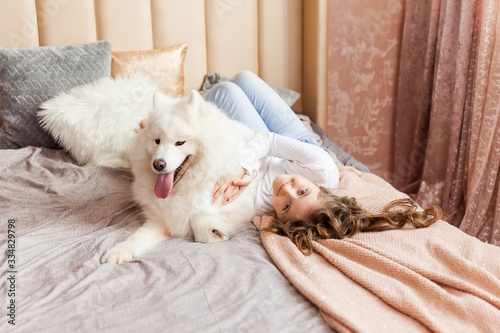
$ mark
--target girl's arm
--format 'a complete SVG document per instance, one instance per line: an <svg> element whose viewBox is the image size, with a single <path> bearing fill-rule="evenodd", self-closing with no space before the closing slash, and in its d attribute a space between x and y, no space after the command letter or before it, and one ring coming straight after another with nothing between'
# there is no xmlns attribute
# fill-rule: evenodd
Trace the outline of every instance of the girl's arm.
<svg viewBox="0 0 500 333"><path fill-rule="evenodd" d="M222 205L228 204L236 199L252 181L256 174L251 174L246 171L243 167L240 167L236 174L225 179L223 179L216 183L211 194L213 204L221 195L225 195L223 197Z"/></svg>
<svg viewBox="0 0 500 333"><path fill-rule="evenodd" d="M297 140L271 132L259 132L250 139L243 154L243 161L242 166L247 170L258 170L259 162L264 157L273 156L285 160L283 163L288 173L294 173L299 174L320 185L334 190L338 185L339 172L334 162L331 157L325 150L318 146L312 144L301 142Z"/></svg>
<svg viewBox="0 0 500 333"><path fill-rule="evenodd" d="M318 146L266 131L257 133L248 141L243 153L242 167L237 174L219 182L215 185L212 193L213 203L220 195L224 194L223 200L223 204L229 203L236 199L239 195L252 181L264 158L271 156L277 157L286 160L282 163L287 164L287 169L297 174L299 174L320 185L332 189L337 188L339 180L339 172L334 162L328 153Z"/></svg>

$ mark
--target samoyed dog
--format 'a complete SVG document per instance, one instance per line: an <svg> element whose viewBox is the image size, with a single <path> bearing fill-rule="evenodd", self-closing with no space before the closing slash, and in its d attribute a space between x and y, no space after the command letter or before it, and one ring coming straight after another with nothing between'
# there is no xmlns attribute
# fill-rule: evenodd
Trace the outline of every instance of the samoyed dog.
<svg viewBox="0 0 500 333"><path fill-rule="evenodd" d="M222 179L235 174L240 165L244 145L253 134L252 130L240 123L229 118L214 105L204 100L198 92L192 91L189 95L182 98L171 98L159 93L154 94L153 108L145 124L145 128L139 131L132 145L130 157L134 176L133 191L134 197L142 209L146 221L137 231L105 253L101 260L102 263L124 263L136 258L168 237L182 237L192 235L197 242L209 243L227 240L230 234L241 225L250 221L255 212L254 201L258 179L254 179L238 198L228 205L222 205L222 196L212 205L211 193L216 182Z"/></svg>

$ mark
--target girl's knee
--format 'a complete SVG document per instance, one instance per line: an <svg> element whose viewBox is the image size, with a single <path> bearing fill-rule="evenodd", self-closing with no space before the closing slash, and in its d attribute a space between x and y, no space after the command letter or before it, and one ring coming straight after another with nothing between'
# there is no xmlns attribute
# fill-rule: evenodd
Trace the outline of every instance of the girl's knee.
<svg viewBox="0 0 500 333"><path fill-rule="evenodd" d="M208 100L213 102L219 100L234 99L241 98L242 94L244 95L243 91L235 84L231 82L221 82L214 86L209 92L207 96Z"/></svg>
<svg viewBox="0 0 500 333"><path fill-rule="evenodd" d="M256 74L251 71L247 70L245 70L236 74L231 81L235 83L236 85L241 86L252 85L254 81L255 82L261 80Z"/></svg>
<svg viewBox="0 0 500 333"><path fill-rule="evenodd" d="M240 90L238 86L231 82L221 82L214 86L211 90L217 92L224 94L233 94L238 92L238 90Z"/></svg>

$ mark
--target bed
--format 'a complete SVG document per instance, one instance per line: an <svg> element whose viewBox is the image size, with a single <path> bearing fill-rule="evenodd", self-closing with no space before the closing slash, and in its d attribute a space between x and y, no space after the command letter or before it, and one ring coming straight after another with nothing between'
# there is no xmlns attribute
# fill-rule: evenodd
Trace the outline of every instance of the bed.
<svg viewBox="0 0 500 333"><path fill-rule="evenodd" d="M143 219L129 192L133 176L128 168L81 163L41 128L35 113L41 103L66 90L109 76L125 75L138 67L157 75L164 92L179 96L192 89L203 91L220 79L245 69L255 71L286 98L294 97L290 104L342 171L339 192L356 197L366 209L376 212L393 199L404 196L343 150L324 131L326 119L323 27L326 1L143 0L80 0L0 0L0 75L2 128L1 135L10 137L0 152L0 245L2 332L298 332L441 331L494 332L500 325L500 252L498 247L484 244L442 221L424 230L406 229L392 232L368 233L343 241L327 240L315 243L315 254L305 257L285 238L259 231L267 222L266 217L257 217L239 229L227 242L208 245L193 242L190 238L169 239L138 259L122 265L99 264L103 253L138 228ZM40 84L42 71L47 85Z"/></svg>

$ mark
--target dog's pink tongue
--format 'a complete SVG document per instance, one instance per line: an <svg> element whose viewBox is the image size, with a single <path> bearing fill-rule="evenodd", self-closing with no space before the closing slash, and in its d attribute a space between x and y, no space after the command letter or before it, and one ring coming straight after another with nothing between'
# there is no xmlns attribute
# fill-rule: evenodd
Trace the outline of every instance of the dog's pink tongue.
<svg viewBox="0 0 500 333"><path fill-rule="evenodd" d="M173 171L169 173L163 173L159 174L156 182L154 190L157 197L161 199L163 199L167 198L171 191L173 187L173 185L174 175L175 171Z"/></svg>

